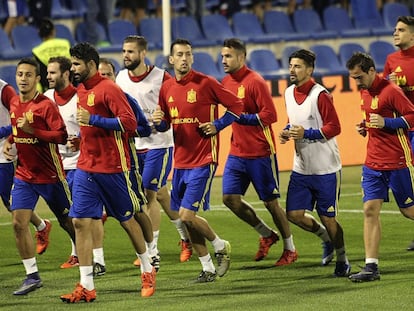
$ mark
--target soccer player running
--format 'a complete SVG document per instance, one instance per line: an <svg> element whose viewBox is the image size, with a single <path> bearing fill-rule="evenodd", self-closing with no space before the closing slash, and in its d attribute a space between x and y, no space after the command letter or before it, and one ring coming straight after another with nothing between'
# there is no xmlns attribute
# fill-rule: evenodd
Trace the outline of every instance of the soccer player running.
<svg viewBox="0 0 414 311"><path fill-rule="evenodd" d="M414 73L412 69L414 61L414 17L410 16L399 16L393 34L394 45L399 48L399 50L388 55L384 66L383 75L385 77L396 84L401 87L407 97L414 103ZM409 134L412 147L414 144L414 130L410 128ZM408 251L414 251L414 239L407 248Z"/></svg>
<svg viewBox="0 0 414 311"><path fill-rule="evenodd" d="M159 269L160 256L157 244L159 235L161 217L159 204L175 226L181 238L180 244L181 248L180 261L184 262L189 260L192 254L192 248L187 230L185 226L182 222L177 211L170 210L170 195L166 185L168 176L171 170L172 164L172 157L173 141L172 128L164 132L154 130L149 137L140 137L136 139L136 143L139 162L140 172L142 176L144 189L148 202L147 207L152 222L153 230L154 242L149 248L150 256ZM151 122L152 114L158 105L159 91L163 82L172 78L165 70L145 64L145 58L148 44L146 39L141 36L131 35L124 39L122 51L124 64L125 68L120 71L116 78L117 84L127 93L137 100L149 121Z"/></svg>
<svg viewBox="0 0 414 311"><path fill-rule="evenodd" d="M380 276L378 267L379 257L379 247L381 235L380 212L383 202L389 202L389 188L392 191L400 211L405 217L414 220L413 161L413 154L407 130L414 126L414 106L399 87L377 74L374 62L370 55L358 52L354 54L347 62L346 66L349 71L349 76L354 79L361 95L361 108L364 118L363 123L356 128L360 134L368 137L366 157L362 170L362 180L364 219L365 266L361 272L351 275L350 280L354 282L361 282L379 280Z"/></svg>
<svg viewBox="0 0 414 311"><path fill-rule="evenodd" d="M88 43L79 43L70 49L74 79L80 83L78 87L78 105L77 120L80 125L80 153L73 181L73 204L70 211L76 230L77 237L76 243L80 267L80 281L73 292L60 297L62 301L70 303L78 302L82 300L89 302L96 300L96 292L93 278L92 247L95 223L101 221L104 205L108 215L116 218L127 233L133 245L141 260L141 296L146 297L153 295L155 288L155 270L150 264L141 228L134 218L134 214L140 208L137 196L132 189L129 177L130 163L128 147L128 132L134 132L137 127L137 122L132 110L122 90L110 80L102 77L98 71L99 55L96 49Z"/></svg>
<svg viewBox="0 0 414 311"><path fill-rule="evenodd" d="M134 137L146 137L150 135L152 130L150 125L143 112L136 100L125 92L128 101L138 121L138 126L136 132L128 137L130 159L131 163L130 178L133 190L135 191L140 201L141 210L134 215L135 218L141 226L145 240L147 244L147 250L152 248L152 245L154 241L151 220L146 212L147 206L146 208L147 201L144 192L141 175L139 171L139 162L137 156ZM101 75L110 79L115 83L115 68L113 63L107 58L100 58L98 70ZM151 258L151 263L155 268L158 273L159 267L159 259L156 255ZM136 261L140 263L139 256L138 253Z"/></svg>
<svg viewBox="0 0 414 311"><path fill-rule="evenodd" d="M255 256L256 262L264 259L268 254L270 247L279 240L279 235L258 217L252 205L242 198L251 183L252 183L260 198L271 215L274 223L281 233L284 241L284 251L275 265L280 266L291 264L298 259L285 211L280 206L278 200L280 196L279 187L278 165L276 155L276 147L273 132L271 125L277 121L277 113L268 86L261 76L246 66L246 47L243 41L236 38L231 38L224 41L221 53L224 70L228 75L223 79L223 85L244 102L243 113L239 119L232 123L232 135L230 152L227 159L223 175L223 202L231 211L257 231L260 235L259 248Z"/></svg>
<svg viewBox="0 0 414 311"><path fill-rule="evenodd" d="M228 270L230 265L230 243L218 237L205 218L200 217L197 213L198 209L209 210L209 205L211 184L218 162L219 141L218 132L236 120L243 110L243 104L235 95L225 88L214 78L192 70L193 58L192 47L189 41L184 39L177 39L171 44L169 62L174 66L175 79L170 79L164 82L160 90L159 107L154 111L153 118L154 124L159 131L165 131L172 127L174 135L174 169L172 182L171 203L171 209L178 211L181 219L187 226L192 244L198 255L202 266L202 271L194 282L201 283L214 281L217 275L222 278ZM210 241L213 245L218 265L216 270L206 245L206 239ZM224 115L218 119L218 106L219 102L227 109Z"/></svg>
<svg viewBox="0 0 414 311"><path fill-rule="evenodd" d="M71 239L75 239L72 221L68 214L71 203L69 189L65 177L62 163L59 154L58 145L66 142L67 134L64 122L55 104L37 91L36 86L40 79L40 72L38 63L33 58L26 58L19 61L16 71L16 81L19 91L19 95L12 98L10 105L10 111L12 130L12 135L4 142L3 151L5 158L9 160L13 160L12 143L16 144L18 158L13 188L11 193L12 199L11 208L17 248L26 270L26 278L20 288L14 291L14 295L24 295L42 286L42 282L40 278L34 252L34 246L29 227L29 223L40 195L56 216L61 226L69 235Z"/></svg>
<svg viewBox="0 0 414 311"><path fill-rule="evenodd" d="M14 88L5 81L0 79L0 126L2 130L0 134L0 150L2 150L6 139L12 132L10 121L10 107L11 99L17 95ZM7 210L10 211L10 197L13 184L13 180L15 172L15 166L17 157L14 157L10 160L6 159L2 152L0 155L0 195L2 202ZM49 234L53 225L49 220L40 218L38 214L34 211L33 211L30 222L32 223L36 231L35 238L36 236L36 251L39 255L45 252L49 244ZM13 147L13 152L16 152L15 147Z"/></svg>
<svg viewBox="0 0 414 311"><path fill-rule="evenodd" d="M77 107L77 96L76 89L72 84L71 62L69 58L61 56L56 57L52 57L48 60L46 72L47 71L46 79L50 88L43 94L57 104L59 111L65 123L68 134L68 140L66 144L59 144L59 150L70 191L72 192L73 178L75 172L77 161L79 157L79 136L80 127L76 119ZM105 272L105 266L102 242L104 233L102 225L101 227L97 221L98 228L95 229L94 240L93 256L94 260L94 275L103 275ZM79 266L79 262L74 241L71 240L71 254L66 262L59 267L63 269Z"/></svg>
<svg viewBox="0 0 414 311"><path fill-rule="evenodd" d="M341 164L339 151L335 136L339 135L341 129L337 113L334 107L332 97L325 88L312 79L315 61L315 53L304 49L293 52L289 57L290 82L293 84L287 88L284 95L289 124L279 135L280 142L284 144L290 139L294 140L295 146L294 161L287 192L286 208L288 219L293 223L305 230L313 233L322 239L324 247L324 253L322 259L322 265L327 265L333 258L333 249L335 249L337 258L334 276L341 277L348 276L351 268L345 252L345 246L343 229L336 219L338 208L339 193L341 176ZM321 225L308 211L313 211L315 208L322 223Z"/></svg>

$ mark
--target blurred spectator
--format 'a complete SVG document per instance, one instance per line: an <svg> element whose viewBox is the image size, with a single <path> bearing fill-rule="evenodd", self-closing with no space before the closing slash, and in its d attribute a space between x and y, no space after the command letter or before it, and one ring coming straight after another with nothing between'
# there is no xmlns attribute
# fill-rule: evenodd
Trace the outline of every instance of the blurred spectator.
<svg viewBox="0 0 414 311"><path fill-rule="evenodd" d="M206 3L206 1L204 0L186 0L186 9L187 15L192 16L194 16L199 23L201 21L201 17L203 16Z"/></svg>
<svg viewBox="0 0 414 311"><path fill-rule="evenodd" d="M6 6L8 17L3 28L7 35L10 36L12 30L16 25L20 25L24 23L25 23L25 19L26 1L24 0L7 0L7 6Z"/></svg>
<svg viewBox="0 0 414 311"><path fill-rule="evenodd" d="M42 40L41 44L33 48L32 52L35 58L38 62L40 66L41 83L41 90L44 91L48 89L47 72L47 67L50 57L63 56L70 58L70 54L69 52L70 46L70 42L66 39L56 38L56 32L55 27L52 21L48 18L43 18L40 23L38 31L39 35Z"/></svg>
<svg viewBox="0 0 414 311"><path fill-rule="evenodd" d="M238 0L220 0L219 8L220 14L225 16L229 18L235 13L241 10L241 8L240 4Z"/></svg>
<svg viewBox="0 0 414 311"><path fill-rule="evenodd" d="M33 25L38 28L38 26L39 28L43 18L50 18L51 16L52 0L29 0L28 2L27 0L29 12L28 23Z"/></svg>
<svg viewBox="0 0 414 311"><path fill-rule="evenodd" d="M121 0L119 6L120 4L120 18L124 20L131 21L137 26L139 25L141 20L146 17L146 12L148 5L148 1L146 0Z"/></svg>
<svg viewBox="0 0 414 311"><path fill-rule="evenodd" d="M85 18L86 25L88 30L87 34L88 36L87 41L92 44L96 46L98 45L99 37L97 26L98 22L103 26L106 32L106 36L108 37L108 26L110 22L114 15L115 6L116 0L87 0L87 12Z"/></svg>
<svg viewBox="0 0 414 311"><path fill-rule="evenodd" d="M253 12L259 19L261 21L263 20L263 16L265 11L271 10L272 6L272 1L270 0L252 0L252 8Z"/></svg>

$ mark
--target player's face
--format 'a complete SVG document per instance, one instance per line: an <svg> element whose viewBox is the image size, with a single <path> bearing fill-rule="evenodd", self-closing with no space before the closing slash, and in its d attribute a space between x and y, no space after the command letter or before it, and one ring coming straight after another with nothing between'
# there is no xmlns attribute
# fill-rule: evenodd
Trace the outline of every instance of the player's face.
<svg viewBox="0 0 414 311"><path fill-rule="evenodd" d="M239 70L244 64L244 55L233 48L223 47L221 52L223 69L224 69L225 73L233 73Z"/></svg>
<svg viewBox="0 0 414 311"><path fill-rule="evenodd" d="M371 67L368 71L368 73L364 72L361 68L360 66L355 66L355 67L349 70L349 74L350 78L354 79L356 83L358 90L370 88L375 78L376 73L375 69Z"/></svg>
<svg viewBox="0 0 414 311"><path fill-rule="evenodd" d="M21 64L17 67L16 72L16 83L20 93L24 95L29 94L36 91L36 88L37 84L40 80L40 75L36 75L36 67L32 65L28 64Z"/></svg>
<svg viewBox="0 0 414 311"><path fill-rule="evenodd" d="M173 65L175 73L180 75L184 75L186 74L191 70L193 62L193 56L191 46L186 44L176 44L173 48L172 55L169 56L169 62Z"/></svg>
<svg viewBox="0 0 414 311"><path fill-rule="evenodd" d="M307 81L311 79L311 77L313 69L312 67L307 67L305 61L299 58L292 58L290 61L289 68L290 78L290 82L298 86L300 86L307 82Z"/></svg>
<svg viewBox="0 0 414 311"><path fill-rule="evenodd" d="M412 32L411 31L409 26L401 22L398 22L395 27L393 35L394 45L400 48L401 49L406 49L413 45L414 43L414 33Z"/></svg>
<svg viewBox="0 0 414 311"><path fill-rule="evenodd" d="M111 65L104 63L100 63L98 69L98 70L102 76L106 77L115 82L115 74Z"/></svg>
<svg viewBox="0 0 414 311"><path fill-rule="evenodd" d="M71 57L72 65L71 70L73 71L74 75L74 79L76 82L80 83L84 81L88 78L90 74L90 70L86 63L82 60L75 57Z"/></svg>
<svg viewBox="0 0 414 311"><path fill-rule="evenodd" d="M123 57L124 67L132 71L138 67L141 64L142 60L145 55L144 51L140 51L138 46L136 43L132 42L128 42L123 44L123 51L122 49Z"/></svg>
<svg viewBox="0 0 414 311"><path fill-rule="evenodd" d="M47 67L47 81L48 79L49 88L54 88L59 91L64 89L65 85L64 77L60 69L59 63L55 62L51 63L49 63Z"/></svg>

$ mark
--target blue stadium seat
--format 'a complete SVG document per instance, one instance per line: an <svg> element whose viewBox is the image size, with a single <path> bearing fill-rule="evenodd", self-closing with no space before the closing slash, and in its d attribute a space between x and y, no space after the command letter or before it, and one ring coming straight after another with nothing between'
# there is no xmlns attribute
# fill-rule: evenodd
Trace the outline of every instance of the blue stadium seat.
<svg viewBox="0 0 414 311"><path fill-rule="evenodd" d="M411 15L409 8L404 4L402 3L384 3L382 11L384 24L385 26L386 27L390 29L394 29L398 18L400 16L407 16Z"/></svg>
<svg viewBox="0 0 414 311"><path fill-rule="evenodd" d="M0 28L0 60L8 60L17 59L31 55L31 51L23 51L19 52L14 49L9 38L2 28Z"/></svg>
<svg viewBox="0 0 414 311"><path fill-rule="evenodd" d="M162 23L163 23L161 18L145 18L140 21L139 31L141 35L145 37L148 42L148 49L161 49L163 46L163 27Z"/></svg>
<svg viewBox="0 0 414 311"><path fill-rule="evenodd" d="M222 80L223 76L219 71L217 67L215 62L210 54L206 52L193 52L194 60L194 62L192 68L195 70L214 77L218 80Z"/></svg>
<svg viewBox="0 0 414 311"><path fill-rule="evenodd" d="M281 62L282 68L287 69L289 69L289 56L294 52L303 48L303 47L298 46L294 45L285 46L282 52Z"/></svg>
<svg viewBox="0 0 414 311"><path fill-rule="evenodd" d="M371 32L369 28L365 28L357 29L353 24L352 20L349 15L347 11L343 8L334 6L328 6L323 12L323 22L326 29L336 30L341 38L354 38L370 36Z"/></svg>
<svg viewBox="0 0 414 311"><path fill-rule="evenodd" d="M268 43L281 41L280 35L276 34L265 34L264 30L261 25L256 15L250 12L238 12L233 15L232 19L233 23L233 30L235 35L242 40L246 42L257 43Z"/></svg>
<svg viewBox="0 0 414 311"><path fill-rule="evenodd" d="M218 43L222 43L224 39L234 37L234 34L226 17L222 15L218 14L208 14L202 16L201 21L202 29L206 37L211 40L215 40Z"/></svg>
<svg viewBox="0 0 414 311"><path fill-rule="evenodd" d="M173 40L179 38L185 38L189 40L194 47L214 46L218 42L215 40L207 39L202 32L198 23L194 17L190 16L177 16L171 19L171 24L172 36Z"/></svg>
<svg viewBox="0 0 414 311"><path fill-rule="evenodd" d="M56 37L59 38L63 38L68 40L72 47L76 42L76 41L70 29L64 24L55 24L56 33Z"/></svg>
<svg viewBox="0 0 414 311"><path fill-rule="evenodd" d="M276 57L271 50L265 49L257 49L259 50L254 50L250 52L249 57L249 62L250 68L258 72L265 79L269 80L286 79L289 75L289 69L282 69L279 62Z"/></svg>
<svg viewBox="0 0 414 311"><path fill-rule="evenodd" d="M316 11L312 9L296 9L293 14L293 23L296 31L300 33L304 33L308 34L309 38L316 39L328 39L337 38L340 34L334 30L327 30L323 28L322 22L320 17Z"/></svg>
<svg viewBox="0 0 414 311"><path fill-rule="evenodd" d="M296 32L290 19L288 15L282 11L271 10L264 13L264 18L263 22L264 32L267 34L271 34L278 35L282 41L290 41L305 40L310 38L307 34L301 33Z"/></svg>
<svg viewBox="0 0 414 311"><path fill-rule="evenodd" d="M352 14L354 21L355 27L359 29L367 28L371 30L372 34L379 36L391 36L392 34L389 28L385 27L382 17L377 7L376 0L350 0L351 6Z"/></svg>
<svg viewBox="0 0 414 311"><path fill-rule="evenodd" d="M315 76L334 75L347 75L348 71L339 61L338 56L332 47L328 45L322 44L315 44L310 47L310 50L316 54L315 69L314 74Z"/></svg>
<svg viewBox="0 0 414 311"><path fill-rule="evenodd" d="M351 56L356 52L366 52L364 48L364 47L357 43L352 43L348 42L350 43L342 43L339 47L339 51L338 51L340 63L346 68L346 63Z"/></svg>
<svg viewBox="0 0 414 311"><path fill-rule="evenodd" d="M108 34L111 45L115 47L115 46L119 47L119 51L121 51L124 39L128 36L131 35L136 35L137 31L135 26L132 22L124 20L113 20L115 21L111 21L108 25Z"/></svg>
<svg viewBox="0 0 414 311"><path fill-rule="evenodd" d="M88 41L87 31L88 32L87 26L85 22L79 22L75 27L75 38L77 42L84 42ZM98 46L97 48L99 52L106 53L112 53L121 52L120 47L115 45L109 45L107 46ZM98 29L98 43L101 42L110 42L108 38L107 37L104 27L100 24L98 22L97 27L98 25L97 31Z"/></svg>
<svg viewBox="0 0 414 311"><path fill-rule="evenodd" d="M389 54L395 52L396 49L395 49L394 45L386 41L379 40L375 41L374 41L369 44L368 52L372 57L375 63L375 65L377 72L381 72L383 71L386 59Z"/></svg>
<svg viewBox="0 0 414 311"><path fill-rule="evenodd" d="M4 65L0 66L0 78L7 82L18 92L17 86L16 83L16 65Z"/></svg>
<svg viewBox="0 0 414 311"><path fill-rule="evenodd" d="M159 68L166 70L171 76L174 76L174 71L172 67L173 66L169 64L168 60L168 56L166 56L161 53L155 57L154 64L156 66Z"/></svg>
<svg viewBox="0 0 414 311"><path fill-rule="evenodd" d="M12 30L11 35L11 39L13 43L15 50L19 53L23 55L30 56L32 55L32 49L36 46L42 42L40 37L39 37L37 29L35 27L28 25L16 25Z"/></svg>

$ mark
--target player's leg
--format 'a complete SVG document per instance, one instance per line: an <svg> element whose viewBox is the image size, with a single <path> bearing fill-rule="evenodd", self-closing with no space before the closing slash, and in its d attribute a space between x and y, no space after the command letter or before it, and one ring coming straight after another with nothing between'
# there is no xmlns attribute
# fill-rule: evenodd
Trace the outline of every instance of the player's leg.
<svg viewBox="0 0 414 311"><path fill-rule="evenodd" d="M13 227L15 235L16 245L26 271L26 277L22 284L13 294L16 295L24 295L42 286L42 283L39 274L34 249L34 245L29 226L31 216L37 202L39 196L33 188L32 185L20 180L16 179L15 184L12 190L12 204L11 206Z"/></svg>

